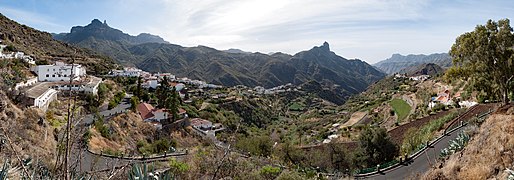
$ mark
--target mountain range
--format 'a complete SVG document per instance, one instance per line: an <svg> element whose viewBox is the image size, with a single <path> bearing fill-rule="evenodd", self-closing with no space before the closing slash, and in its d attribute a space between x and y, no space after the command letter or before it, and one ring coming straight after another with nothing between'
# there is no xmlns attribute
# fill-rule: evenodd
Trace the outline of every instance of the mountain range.
<svg viewBox="0 0 514 180"><path fill-rule="evenodd" d="M385 60L379 62L373 65L382 71L388 74L393 74L399 72L403 69L408 68L414 68L420 65L430 63L436 64L443 68L447 68L452 65L451 58L448 53L436 53L434 54L426 55L420 54L422 55L409 55L405 56L400 54L394 54L389 58Z"/></svg>
<svg viewBox="0 0 514 180"><path fill-rule="evenodd" d="M407 74L407 76L411 76L428 75L433 76L444 73L444 69L438 65L433 63L425 63L427 64L423 64L416 66L411 66L403 69L398 73Z"/></svg>
<svg viewBox="0 0 514 180"><path fill-rule="evenodd" d="M150 72L169 72L181 77L186 77L203 80L207 82L228 86L239 85L272 87L289 83L300 84L314 80L326 87L334 87L340 90L346 96L363 91L368 85L384 77L384 74L365 62L358 60L349 60L337 55L331 51L327 41L320 46L292 55L281 53L275 53L271 55L260 53L251 53L233 49L226 51L221 51L206 46L186 47L169 43L158 37L152 36L144 41L136 40L138 36L132 36L110 26L95 19L89 25L73 27L69 33L54 34L54 38L63 41L100 52L113 58L123 65L134 66Z"/></svg>

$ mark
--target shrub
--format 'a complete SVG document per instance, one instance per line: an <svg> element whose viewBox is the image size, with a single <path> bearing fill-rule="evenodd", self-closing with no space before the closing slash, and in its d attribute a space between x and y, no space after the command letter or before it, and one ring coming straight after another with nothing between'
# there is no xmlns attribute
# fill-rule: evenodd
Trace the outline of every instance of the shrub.
<svg viewBox="0 0 514 180"><path fill-rule="evenodd" d="M430 121L429 123L425 125L418 129L409 129L405 135L404 137L405 137L403 142L401 151L408 154L412 152L417 150L427 142L433 139L433 135L434 135L436 131L441 130L445 123L446 123L455 118L458 114L457 112L453 112L449 114L438 119Z"/></svg>
<svg viewBox="0 0 514 180"><path fill-rule="evenodd" d="M260 175L264 177L266 179L274 179L281 173L281 169L279 167L265 166L263 167L262 167L260 171Z"/></svg>
<svg viewBox="0 0 514 180"><path fill-rule="evenodd" d="M97 114L97 119L94 124L95 129L102 135L100 136L110 139L111 137L111 135L108 126L105 125L104 122L103 116Z"/></svg>

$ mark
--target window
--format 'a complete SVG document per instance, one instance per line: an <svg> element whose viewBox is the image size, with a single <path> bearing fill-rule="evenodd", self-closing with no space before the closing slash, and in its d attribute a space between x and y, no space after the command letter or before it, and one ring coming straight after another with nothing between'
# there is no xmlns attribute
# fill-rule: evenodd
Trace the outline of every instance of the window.
<svg viewBox="0 0 514 180"><path fill-rule="evenodd" d="M52 77L55 77L55 74L53 74Z"/></svg>
<svg viewBox="0 0 514 180"><path fill-rule="evenodd" d="M47 69L47 72L49 72L49 69Z"/></svg>
<svg viewBox="0 0 514 180"><path fill-rule="evenodd" d="M52 70L55 71L55 69Z"/></svg>
<svg viewBox="0 0 514 180"><path fill-rule="evenodd" d="M67 77L66 73L65 75L64 73L64 77Z"/></svg>
<svg viewBox="0 0 514 180"><path fill-rule="evenodd" d="M46 74L46 77L49 77L49 74Z"/></svg>

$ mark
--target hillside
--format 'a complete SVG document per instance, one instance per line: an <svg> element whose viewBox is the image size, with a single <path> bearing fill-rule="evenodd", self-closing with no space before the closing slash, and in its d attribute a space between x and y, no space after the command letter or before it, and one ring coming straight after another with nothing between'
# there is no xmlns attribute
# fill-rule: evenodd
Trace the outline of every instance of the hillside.
<svg viewBox="0 0 514 180"><path fill-rule="evenodd" d="M423 55L424 54L418 55L408 55L406 56L398 54L393 54L390 58L381 61L373 65L384 72L388 74L393 74L399 72L403 69L417 66L422 64L431 63L436 64L444 68L450 67L452 64L450 56L446 53L435 53L437 54Z"/></svg>
<svg viewBox="0 0 514 180"><path fill-rule="evenodd" d="M110 58L96 53L90 50L87 50L69 45L69 44L54 40L51 34L39 31L30 27L18 23L1 14L0 15L0 38L3 42L3 44L14 46L16 50L21 51L36 58L36 60L41 60L51 62L58 60L70 61L71 57L75 59L77 63L83 64L87 66L89 72L93 74L106 72L109 69L114 68L114 63Z"/></svg>
<svg viewBox="0 0 514 180"><path fill-rule="evenodd" d="M470 141L463 150L452 155L444 163L438 163L438 167L427 172L424 179L506 179L509 174L505 169L514 169L514 158L513 154L514 148L514 120L513 109L511 105L510 108L503 108L503 112L495 113L485 121L479 128L469 130L476 134ZM487 146L487 150L483 149Z"/></svg>
<svg viewBox="0 0 514 180"><path fill-rule="evenodd" d="M444 69L440 66L436 64L432 63L426 63L428 64L423 64L416 66L407 67L407 68L401 70L400 73L404 73L410 76L428 75L433 76L435 75L444 73Z"/></svg>
<svg viewBox="0 0 514 180"><path fill-rule="evenodd" d="M259 53L236 53L232 51L226 52L203 46L189 47L159 42L137 44L130 40L130 36L97 20L93 20L91 24L84 27L74 27L69 34L53 36L55 38L103 53L115 59L125 65L134 65L146 71L153 72L169 72L181 77L186 77L203 80L207 82L229 86L239 85L272 87L289 83L300 84L310 81L315 80L328 87L336 87L342 91L345 96L363 91L369 84L382 78L385 75L365 62L358 60L348 60L330 51L329 44L325 43L321 46L297 53L293 56L281 53L277 53L270 55Z"/></svg>

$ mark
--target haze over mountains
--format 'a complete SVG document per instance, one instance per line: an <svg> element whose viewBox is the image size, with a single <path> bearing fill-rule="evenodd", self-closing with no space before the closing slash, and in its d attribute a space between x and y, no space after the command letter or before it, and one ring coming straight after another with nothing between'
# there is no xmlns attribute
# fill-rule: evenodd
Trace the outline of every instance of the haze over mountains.
<svg viewBox="0 0 514 180"><path fill-rule="evenodd" d="M137 36L131 36L121 31L108 26L107 23L103 23L98 20L93 20L90 25L73 27L70 33L54 34L54 38L60 40L103 53L113 58L124 65L132 65L150 72L169 72L184 77L199 79L212 83L221 84L227 86L239 85L272 87L289 83L300 84L314 80L327 87L334 87L340 90L345 96L363 91L368 85L384 77L384 74L365 62L358 60L349 60L337 55L331 51L327 41L320 46L292 55L281 53L275 53L271 55L260 53L249 53L237 50L220 51L206 46L190 47L183 47L179 45L170 44L158 37L150 35L151 38L138 39Z"/></svg>
<svg viewBox="0 0 514 180"><path fill-rule="evenodd" d="M408 68L414 68L420 65L425 64L431 63L436 64L443 68L447 68L452 65L451 58L448 53L436 53L434 54L426 55L420 54L422 55L413 55L411 54L406 56L399 54L394 54L389 58L385 60L379 62L373 65L384 72L388 74L393 74L399 72L403 69Z"/></svg>

